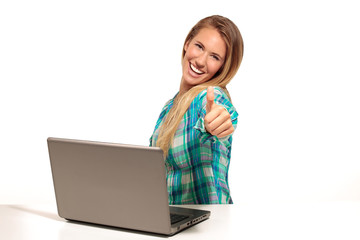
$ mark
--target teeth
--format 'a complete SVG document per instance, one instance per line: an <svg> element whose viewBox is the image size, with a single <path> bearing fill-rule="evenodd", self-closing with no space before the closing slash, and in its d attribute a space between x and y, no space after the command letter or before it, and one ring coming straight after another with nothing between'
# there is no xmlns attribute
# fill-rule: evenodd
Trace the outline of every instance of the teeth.
<svg viewBox="0 0 360 240"><path fill-rule="evenodd" d="M190 63L190 66L192 70L198 74L203 74L203 72L198 69L193 65Z"/></svg>

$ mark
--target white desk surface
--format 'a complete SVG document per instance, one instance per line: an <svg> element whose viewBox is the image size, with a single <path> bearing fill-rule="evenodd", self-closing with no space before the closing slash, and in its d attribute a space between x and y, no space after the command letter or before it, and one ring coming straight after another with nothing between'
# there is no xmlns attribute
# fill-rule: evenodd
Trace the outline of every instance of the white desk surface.
<svg viewBox="0 0 360 240"><path fill-rule="evenodd" d="M194 208L205 209L212 211L210 219L203 222L173 236L168 239L236 239L240 240L253 239L284 239L288 240L301 239L323 239L360 240L360 201L358 202L326 202L304 203L257 203L247 204L186 206ZM97 239L105 240L112 239L166 239L166 236L157 235L101 226L69 222L57 216L56 204L47 205L0 205L0 239L9 240L35 239L40 240L84 239L88 240Z"/></svg>

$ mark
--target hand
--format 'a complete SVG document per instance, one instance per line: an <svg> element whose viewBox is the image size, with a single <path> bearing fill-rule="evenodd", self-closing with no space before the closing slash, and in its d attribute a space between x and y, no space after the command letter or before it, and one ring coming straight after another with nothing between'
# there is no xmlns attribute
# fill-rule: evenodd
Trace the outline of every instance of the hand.
<svg viewBox="0 0 360 240"><path fill-rule="evenodd" d="M207 92L207 96L206 115L204 119L205 127L207 131L211 134L220 138L226 137L234 132L234 128L231 120L230 115L227 110L223 107L218 105L214 102L214 91L213 87L208 87Z"/></svg>

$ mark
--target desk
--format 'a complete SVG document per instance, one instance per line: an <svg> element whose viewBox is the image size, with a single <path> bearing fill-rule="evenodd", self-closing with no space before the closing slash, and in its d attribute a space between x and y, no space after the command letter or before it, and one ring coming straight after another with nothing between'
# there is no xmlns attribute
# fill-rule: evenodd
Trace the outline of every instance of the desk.
<svg viewBox="0 0 360 240"><path fill-rule="evenodd" d="M194 240L225 239L235 239L239 240L254 239L284 239L288 240L299 239L323 239L360 240L360 202L316 202L312 203L260 203L225 205L186 206L195 208L208 210L212 211L211 218L168 239L190 239ZM70 239L78 240L83 239L89 240L96 239L102 240L123 239L166 239L167 237L108 227L70 222L58 217L55 203L47 205L0 205L0 239L8 240L37 239L35 240Z"/></svg>

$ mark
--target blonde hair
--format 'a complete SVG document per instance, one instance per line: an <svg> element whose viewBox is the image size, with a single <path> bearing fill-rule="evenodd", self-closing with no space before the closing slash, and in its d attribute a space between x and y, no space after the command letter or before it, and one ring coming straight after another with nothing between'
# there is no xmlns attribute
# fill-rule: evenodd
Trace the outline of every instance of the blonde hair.
<svg viewBox="0 0 360 240"><path fill-rule="evenodd" d="M172 143L177 129L184 115L195 97L209 86L218 86L225 90L226 94L230 97L228 92L226 86L235 75L241 63L243 55L243 40L239 30L233 22L227 18L218 15L214 15L205 18L199 21L190 31L185 39L182 54L183 59L186 53L185 49L185 45L193 39L199 32L202 28L214 28L220 33L226 45L226 55L224 63L218 72L213 77L213 78L204 83L194 86L182 95L178 94L174 101L173 106L169 112L159 131L159 134L156 145L162 149L166 157Z"/></svg>

